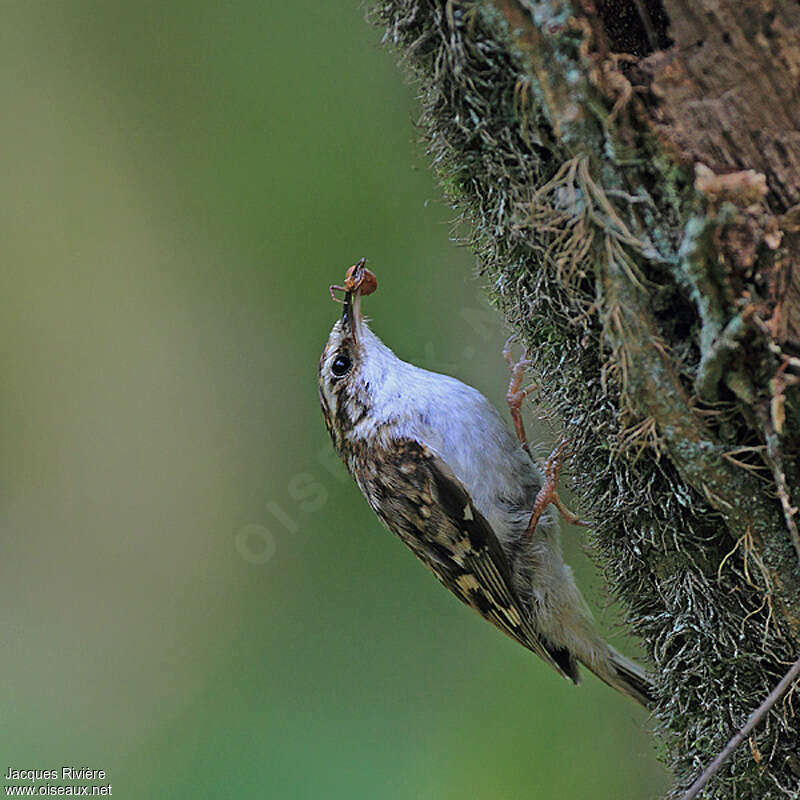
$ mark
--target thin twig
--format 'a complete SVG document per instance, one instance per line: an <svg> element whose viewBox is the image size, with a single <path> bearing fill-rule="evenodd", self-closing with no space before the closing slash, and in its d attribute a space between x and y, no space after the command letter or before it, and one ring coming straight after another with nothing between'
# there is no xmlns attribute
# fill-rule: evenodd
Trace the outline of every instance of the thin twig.
<svg viewBox="0 0 800 800"><path fill-rule="evenodd" d="M747 738L749 734L787 690L792 683L800 674L800 659L799 657L780 682L770 693L761 705L751 715L745 724L690 787L680 800L694 800L704 788L707 783L724 764L743 741Z"/></svg>

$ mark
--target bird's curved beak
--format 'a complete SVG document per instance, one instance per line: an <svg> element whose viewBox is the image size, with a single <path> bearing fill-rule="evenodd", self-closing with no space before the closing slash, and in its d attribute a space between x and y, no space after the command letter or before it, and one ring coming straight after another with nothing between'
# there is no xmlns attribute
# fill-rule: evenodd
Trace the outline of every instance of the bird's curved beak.
<svg viewBox="0 0 800 800"><path fill-rule="evenodd" d="M361 313L361 282L367 259L362 257L347 275L346 286L355 287L346 289L343 304L342 320L343 328L352 338L355 344L358 344L361 331L362 318Z"/></svg>

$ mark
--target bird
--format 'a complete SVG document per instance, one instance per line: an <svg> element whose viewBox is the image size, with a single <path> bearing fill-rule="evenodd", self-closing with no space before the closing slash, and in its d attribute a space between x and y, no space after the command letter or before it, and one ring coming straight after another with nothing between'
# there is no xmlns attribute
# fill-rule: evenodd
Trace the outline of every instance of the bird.
<svg viewBox="0 0 800 800"><path fill-rule="evenodd" d="M494 406L476 389L450 376L426 370L400 359L374 333L362 316L361 299L376 290L378 281L362 259L348 269L344 286L330 286L332 298L338 289L344 292L342 315L333 326L319 360L318 387L323 418L336 451L382 524L399 537L448 590L488 621L553 667L561 676L579 684L581 663L612 688L650 708L654 690L645 670L609 645L595 629L592 615L562 555L556 508L569 515L554 490L564 446L560 443L542 471L531 456L518 408L525 392L518 389L526 361L513 366L509 398L516 438Z"/></svg>

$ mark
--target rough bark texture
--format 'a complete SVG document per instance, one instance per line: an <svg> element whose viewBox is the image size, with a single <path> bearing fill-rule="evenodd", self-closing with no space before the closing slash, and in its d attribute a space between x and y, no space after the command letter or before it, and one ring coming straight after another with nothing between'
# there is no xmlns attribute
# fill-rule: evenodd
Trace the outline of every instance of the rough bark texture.
<svg viewBox="0 0 800 800"><path fill-rule="evenodd" d="M800 4L786 0L664 0L542 0L380 0L372 14L420 87L421 122L433 164L448 197L461 214L496 302L530 347L545 400L557 412L574 447L572 481L592 519L597 556L651 656L660 700L654 713L676 776L676 794L726 742L800 654L800 548L795 511L800 482ZM790 693L708 788L707 798L797 797L800 778L800 704Z"/></svg>

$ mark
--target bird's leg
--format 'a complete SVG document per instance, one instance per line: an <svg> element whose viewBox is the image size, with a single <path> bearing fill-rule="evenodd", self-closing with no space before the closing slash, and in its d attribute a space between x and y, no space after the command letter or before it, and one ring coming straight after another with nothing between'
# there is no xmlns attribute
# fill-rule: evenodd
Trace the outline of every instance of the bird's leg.
<svg viewBox="0 0 800 800"><path fill-rule="evenodd" d="M530 537L548 505L552 503L566 521L570 524L586 526L588 523L580 519L567 508L558 496L557 491L558 476L563 465L563 456L569 441L563 437L548 458L544 465L545 481L537 495L526 533ZM510 337L506 342L503 349L503 355L511 372L511 376L506 397L516 434L524 450L531 455L525 431L521 410L522 402L536 387L535 383L521 389L525 371L532 363L527 357L527 349L524 350L520 360L515 362L511 350L511 344L514 337Z"/></svg>
<svg viewBox="0 0 800 800"><path fill-rule="evenodd" d="M523 351L522 358L516 363L513 359L511 348L512 337L506 341L503 351L503 355L511 372L511 376L506 398L516 434L524 450L530 455L530 451L522 419L521 408L522 403L527 396L535 387L535 384L523 389L521 387L525 372L532 362L527 359L527 350Z"/></svg>
<svg viewBox="0 0 800 800"><path fill-rule="evenodd" d="M526 537L531 537L543 513L551 502L569 524L587 526L589 523L582 520L568 510L557 494L557 487L558 477L563 464L563 457L569 441L565 438L562 438L552 452L546 461L544 466L545 482L537 494L530 520L526 532Z"/></svg>

